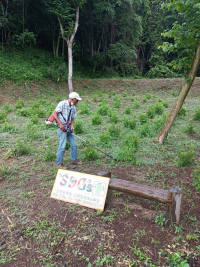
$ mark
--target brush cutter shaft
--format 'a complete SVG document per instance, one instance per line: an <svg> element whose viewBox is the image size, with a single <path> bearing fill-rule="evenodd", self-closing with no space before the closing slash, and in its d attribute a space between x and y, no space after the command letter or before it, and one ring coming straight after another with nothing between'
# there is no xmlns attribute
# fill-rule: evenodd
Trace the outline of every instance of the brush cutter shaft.
<svg viewBox="0 0 200 267"><path fill-rule="evenodd" d="M86 141L73 133L70 133L85 143L91 146L102 153L109 157L113 159L113 157L106 153L97 148L91 144L87 141Z"/></svg>

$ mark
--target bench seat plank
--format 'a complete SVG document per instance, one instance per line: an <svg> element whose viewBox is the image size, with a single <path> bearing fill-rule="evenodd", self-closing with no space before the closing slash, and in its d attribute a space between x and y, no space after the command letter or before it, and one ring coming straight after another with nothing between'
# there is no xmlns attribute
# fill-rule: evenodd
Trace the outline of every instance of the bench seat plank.
<svg viewBox="0 0 200 267"><path fill-rule="evenodd" d="M115 190L125 193L131 194L139 197L157 201L163 203L171 203L171 201L172 200L168 199L168 190L154 188L154 187L138 184L134 182L115 178L110 178L109 188Z"/></svg>

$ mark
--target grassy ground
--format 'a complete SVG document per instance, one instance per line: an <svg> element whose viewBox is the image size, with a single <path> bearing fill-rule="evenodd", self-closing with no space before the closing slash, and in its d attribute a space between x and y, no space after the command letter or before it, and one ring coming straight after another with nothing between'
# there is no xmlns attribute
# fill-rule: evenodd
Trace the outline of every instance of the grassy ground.
<svg viewBox="0 0 200 267"><path fill-rule="evenodd" d="M112 156L115 160L110 159L77 139L79 159L85 163L78 170L86 173L95 174L103 170L110 170L114 177L166 189L175 184L183 189L183 201L180 223L166 228L163 213L166 207L161 204L109 190L104 212L101 212L59 201L49 198L57 171L55 160L58 143L55 126L45 126L44 119L50 115L59 101L68 96L66 83L54 84L47 81L39 84L27 83L23 86L6 82L2 84L0 95L0 187L0 262L2 266L178 266L198 266L200 254L199 239L200 234L199 199L200 170L199 166L200 136L199 113L198 109L200 80L197 78L193 87L163 146L151 141L159 132L176 99L181 87L182 79L148 80L74 80L74 90L78 92L83 99L77 106L78 115L75 126L75 133L79 136ZM64 164L67 168L70 164L69 147L67 147Z"/></svg>

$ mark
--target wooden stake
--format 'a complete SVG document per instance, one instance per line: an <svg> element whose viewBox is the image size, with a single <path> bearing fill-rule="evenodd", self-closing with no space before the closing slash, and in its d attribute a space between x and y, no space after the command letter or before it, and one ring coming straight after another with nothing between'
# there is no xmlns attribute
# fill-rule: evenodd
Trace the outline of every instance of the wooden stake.
<svg viewBox="0 0 200 267"><path fill-rule="evenodd" d="M168 203L167 206L166 216L167 224L166 224L168 227L171 222L175 222L178 223L180 218L181 201L182 195L182 189L177 186L173 185L170 189L168 193L168 198L171 202L172 203Z"/></svg>

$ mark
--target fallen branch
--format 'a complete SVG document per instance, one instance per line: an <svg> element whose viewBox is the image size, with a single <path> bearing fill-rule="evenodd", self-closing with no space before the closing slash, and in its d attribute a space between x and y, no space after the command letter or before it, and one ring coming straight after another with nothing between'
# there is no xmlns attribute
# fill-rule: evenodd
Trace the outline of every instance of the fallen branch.
<svg viewBox="0 0 200 267"><path fill-rule="evenodd" d="M65 238L65 235L57 245L53 252L52 251L52 255L55 255L57 252L59 247Z"/></svg>
<svg viewBox="0 0 200 267"><path fill-rule="evenodd" d="M11 220L5 213L3 209L1 209L2 213L6 216L7 220L11 223L9 224L13 224Z"/></svg>

